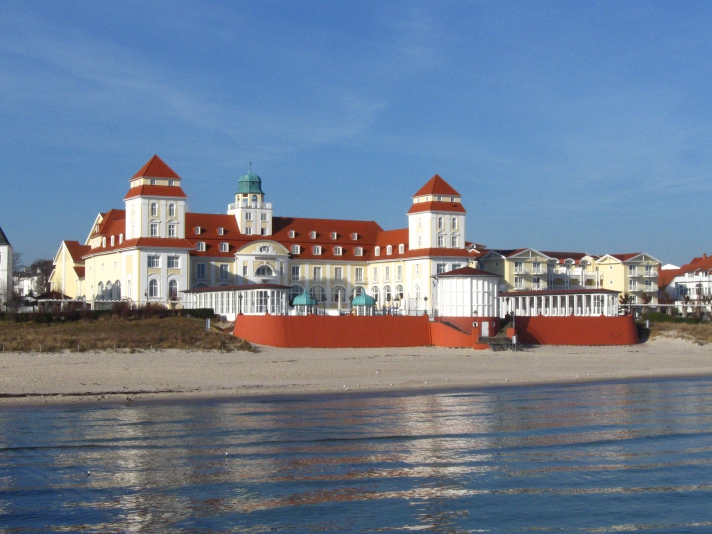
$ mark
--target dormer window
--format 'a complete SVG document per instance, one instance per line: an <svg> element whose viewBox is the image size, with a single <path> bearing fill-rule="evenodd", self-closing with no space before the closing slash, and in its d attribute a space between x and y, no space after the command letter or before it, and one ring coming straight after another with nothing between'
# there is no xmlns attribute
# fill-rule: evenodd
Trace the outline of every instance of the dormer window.
<svg viewBox="0 0 712 534"><path fill-rule="evenodd" d="M353 240L357 240L358 238L358 234L356 233L351 233L351 239Z"/></svg>
<svg viewBox="0 0 712 534"><path fill-rule="evenodd" d="M363 248L361 247L355 247L354 251L354 255L357 256L363 256Z"/></svg>
<svg viewBox="0 0 712 534"><path fill-rule="evenodd" d="M296 255L300 253L300 246L298 245L292 245L291 248L291 253Z"/></svg>
<svg viewBox="0 0 712 534"><path fill-rule="evenodd" d="M316 255L321 255L322 251L322 247L318 245L314 245L316 246L313 246L313 254Z"/></svg>
<svg viewBox="0 0 712 534"><path fill-rule="evenodd" d="M220 252L229 252L229 244L224 242L222 243L220 243L220 249L219 247Z"/></svg>
<svg viewBox="0 0 712 534"><path fill-rule="evenodd" d="M332 240L336 240L338 236L337 233L338 232L331 232L331 238Z"/></svg>
<svg viewBox="0 0 712 534"><path fill-rule="evenodd" d="M157 183L156 179L150 179L150 185L155 186Z"/></svg>
<svg viewBox="0 0 712 534"><path fill-rule="evenodd" d="M110 245L113 247L115 244L115 236L112 235L110 238Z"/></svg>
<svg viewBox="0 0 712 534"><path fill-rule="evenodd" d="M438 196L437 199L439 202L442 202L442 198L444 198L442 196Z"/></svg>
<svg viewBox="0 0 712 534"><path fill-rule="evenodd" d="M399 247L399 254L404 254L405 252L405 248L404 244L400 244Z"/></svg>
<svg viewBox="0 0 712 534"><path fill-rule="evenodd" d="M380 246L376 246L374 250L375 257L376 256L380 256Z"/></svg>
<svg viewBox="0 0 712 534"><path fill-rule="evenodd" d="M119 237L119 244L122 244L124 239L124 238L123 234L120 234Z"/></svg>
<svg viewBox="0 0 712 534"><path fill-rule="evenodd" d="M315 231L310 231L310 238L312 239L316 239L317 235L317 232Z"/></svg>
<svg viewBox="0 0 712 534"><path fill-rule="evenodd" d="M102 239L102 247L105 248L106 246L106 239L104 236Z"/></svg>
<svg viewBox="0 0 712 534"><path fill-rule="evenodd" d="M175 186L175 181L173 180L169 180L168 183L169 186Z"/></svg>
<svg viewBox="0 0 712 534"><path fill-rule="evenodd" d="M194 232L196 235L200 235L202 231L201 227L200 226L196 226L195 228L194 226Z"/></svg>
<svg viewBox="0 0 712 534"><path fill-rule="evenodd" d="M217 230L218 235L224 235L225 231L224 233L224 228L220 227Z"/></svg>
<svg viewBox="0 0 712 534"><path fill-rule="evenodd" d="M295 238L296 234L296 233L294 230L290 230L288 234L289 236L289 238Z"/></svg>
<svg viewBox="0 0 712 534"><path fill-rule="evenodd" d="M386 251L387 255L392 255L392 246L390 245L388 245Z"/></svg>
<svg viewBox="0 0 712 534"><path fill-rule="evenodd" d="M206 247L205 242L197 242L196 245L196 250L201 252L206 250Z"/></svg>
<svg viewBox="0 0 712 534"><path fill-rule="evenodd" d="M342 254L342 247L338 246L337 246L335 247L334 248L334 255L341 256Z"/></svg>

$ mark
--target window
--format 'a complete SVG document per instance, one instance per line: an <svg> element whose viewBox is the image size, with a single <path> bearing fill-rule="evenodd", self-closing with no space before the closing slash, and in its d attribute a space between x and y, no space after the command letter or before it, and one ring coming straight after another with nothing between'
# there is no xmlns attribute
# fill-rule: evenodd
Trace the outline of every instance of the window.
<svg viewBox="0 0 712 534"><path fill-rule="evenodd" d="M167 267L170 269L176 269L180 267L179 262L179 257L177 256L168 256L167 259Z"/></svg>
<svg viewBox="0 0 712 534"><path fill-rule="evenodd" d="M260 234L264 236L267 235L267 228L261 228L260 233Z"/></svg>
<svg viewBox="0 0 712 534"><path fill-rule="evenodd" d="M300 266L292 266L291 269L291 279L295 281L301 280L300 279Z"/></svg>
<svg viewBox="0 0 712 534"><path fill-rule="evenodd" d="M245 235L252 235L252 229L251 227L247 227L245 230Z"/></svg>
<svg viewBox="0 0 712 534"><path fill-rule="evenodd" d="M169 180L168 183L168 185L172 187L173 186L175 186L175 181L173 180Z"/></svg>
<svg viewBox="0 0 712 534"><path fill-rule="evenodd" d="M158 281L155 279L151 279L149 282L149 289L148 294L149 298L155 298L159 296L159 292Z"/></svg>
<svg viewBox="0 0 712 534"><path fill-rule="evenodd" d="M337 286L332 289L332 302L337 303L344 303L345 295L345 288L338 286Z"/></svg>
<svg viewBox="0 0 712 534"><path fill-rule="evenodd" d="M331 232L331 239L333 240L337 239L338 235L337 236L337 232Z"/></svg>
<svg viewBox="0 0 712 534"><path fill-rule="evenodd" d="M522 277L518 277L517 275L514 280L514 288L517 289L524 289L524 281Z"/></svg>
<svg viewBox="0 0 712 534"><path fill-rule="evenodd" d="M300 246L298 245L292 245L291 248L291 253L296 255L300 253Z"/></svg>
<svg viewBox="0 0 712 534"><path fill-rule="evenodd" d="M104 236L102 239L102 247L105 248L106 246L106 239Z"/></svg>
<svg viewBox="0 0 712 534"><path fill-rule="evenodd" d="M389 285L385 285L383 289L384 298L384 302L390 302L392 297L391 293L391 289Z"/></svg>
<svg viewBox="0 0 712 534"><path fill-rule="evenodd" d="M417 219L417 229L420 230L422 229L422 219L423 218L419 217Z"/></svg>
<svg viewBox="0 0 712 534"><path fill-rule="evenodd" d="M169 224L168 227L168 237L171 237L175 238L176 236L176 225L174 224Z"/></svg>
<svg viewBox="0 0 712 534"><path fill-rule="evenodd" d="M403 287L402 285L397 285L395 289L395 293L394 298L396 298L400 300L402 300L404 296L404 292Z"/></svg>
<svg viewBox="0 0 712 534"><path fill-rule="evenodd" d="M635 280L629 280L629 290L633 291L637 290L637 281Z"/></svg>
<svg viewBox="0 0 712 534"><path fill-rule="evenodd" d="M443 230L444 228L444 218L442 217L438 217L437 220L437 229L439 230Z"/></svg>
<svg viewBox="0 0 712 534"><path fill-rule="evenodd" d="M290 230L289 233L289 238L294 238L296 234L294 230Z"/></svg>
<svg viewBox="0 0 712 534"><path fill-rule="evenodd" d="M247 277L248 275L248 267L247 265L243 265L243 277Z"/></svg>
<svg viewBox="0 0 712 534"><path fill-rule="evenodd" d="M436 266L436 274L442 274L446 272L447 265L444 263L438 263Z"/></svg>
<svg viewBox="0 0 712 534"><path fill-rule="evenodd" d="M357 240L358 238L358 234L356 233L351 233L351 239L353 240Z"/></svg>
<svg viewBox="0 0 712 534"><path fill-rule="evenodd" d="M442 202L443 197L442 196L438 196L437 199L439 202Z"/></svg>
<svg viewBox="0 0 712 534"><path fill-rule="evenodd" d="M537 274L541 274L543 273L542 266L541 262L534 262L533 265L533 273Z"/></svg>
<svg viewBox="0 0 712 534"><path fill-rule="evenodd" d="M194 229L194 234L199 235L200 235L202 230L200 226L196 226Z"/></svg>
<svg viewBox="0 0 712 534"><path fill-rule="evenodd" d="M523 262L515 262L514 267L514 272L516 273L523 274L527 271L525 271Z"/></svg>
<svg viewBox="0 0 712 534"><path fill-rule="evenodd" d="M149 183L151 184L149 185L155 185L157 184L157 180L155 179L150 179Z"/></svg>
<svg viewBox="0 0 712 534"><path fill-rule="evenodd" d="M422 246L422 235L418 235L417 238L417 245L420 249Z"/></svg>
<svg viewBox="0 0 712 534"><path fill-rule="evenodd" d="M169 298L174 299L178 298L178 284L176 280L170 280L168 290L169 288Z"/></svg>
<svg viewBox="0 0 712 534"><path fill-rule="evenodd" d="M115 237L112 235L110 238L110 245L113 246L115 245Z"/></svg>
<svg viewBox="0 0 712 534"><path fill-rule="evenodd" d="M219 267L219 279L222 280L227 280L229 277L229 265L227 264L220 264Z"/></svg>
<svg viewBox="0 0 712 534"><path fill-rule="evenodd" d="M453 231L457 230L458 226L458 221L457 217L452 217L451 222L451 228Z"/></svg>
<svg viewBox="0 0 712 534"><path fill-rule="evenodd" d="M122 244L124 239L124 238L123 234L120 234L119 237L119 244Z"/></svg>
<svg viewBox="0 0 712 534"><path fill-rule="evenodd" d="M310 237L311 239L315 239L317 236L317 232L315 231L310 231Z"/></svg>
<svg viewBox="0 0 712 534"><path fill-rule="evenodd" d="M362 256L363 254L363 248L361 247L355 247L354 251L354 255L357 256Z"/></svg>
<svg viewBox="0 0 712 534"><path fill-rule="evenodd" d="M378 267L373 267L372 270L373 283L378 281Z"/></svg>
<svg viewBox="0 0 712 534"><path fill-rule="evenodd" d="M445 236L441 235L438 235L437 238L437 244L438 248L444 248L444 240Z"/></svg>
<svg viewBox="0 0 712 534"><path fill-rule="evenodd" d="M541 278L539 277L533 277L532 280L532 289L537 290L538 290L542 289L541 280Z"/></svg>
<svg viewBox="0 0 712 534"><path fill-rule="evenodd" d="M156 217L158 214L157 203L151 203L150 208L150 215L154 217Z"/></svg>
<svg viewBox="0 0 712 534"><path fill-rule="evenodd" d="M156 237L160 234L159 233L158 229L159 227L158 223L150 223L150 236L152 237Z"/></svg>
<svg viewBox="0 0 712 534"><path fill-rule="evenodd" d="M317 245L316 245L314 246L313 247L313 254L316 255L321 255L321 246Z"/></svg>
<svg viewBox="0 0 712 534"><path fill-rule="evenodd" d="M343 247L337 246L335 247L334 248L334 255L341 256L343 251L342 248Z"/></svg>
<svg viewBox="0 0 712 534"><path fill-rule="evenodd" d="M390 277L390 268L389 266L385 266L384 269L384 281L388 282Z"/></svg>
<svg viewBox="0 0 712 534"><path fill-rule="evenodd" d="M197 242L196 245L196 250L199 251L205 251L206 249L205 242Z"/></svg>
<svg viewBox="0 0 712 534"><path fill-rule="evenodd" d="M220 252L229 252L229 244L224 242L222 244L221 242L219 248Z"/></svg>
<svg viewBox="0 0 712 534"><path fill-rule="evenodd" d="M462 267L461 264L457 263L453 263L451 269L451 270L455 270L460 268Z"/></svg>
<svg viewBox="0 0 712 534"><path fill-rule="evenodd" d="M310 288L309 291L310 296L318 302L316 303L325 302L326 300L326 294L325 289L321 286L317 285Z"/></svg>
<svg viewBox="0 0 712 534"><path fill-rule="evenodd" d="M313 280L316 281L320 281L321 279L321 267L314 267L313 270Z"/></svg>
<svg viewBox="0 0 712 534"><path fill-rule="evenodd" d="M342 281L343 279L343 268L341 267L336 267L334 273L335 271L335 275L334 277L336 281Z"/></svg>
<svg viewBox="0 0 712 534"><path fill-rule="evenodd" d="M204 263L199 263L197 264L196 265L196 278L199 279L206 279L207 277L207 271L206 264Z"/></svg>
<svg viewBox="0 0 712 534"><path fill-rule="evenodd" d="M246 214L245 212L245 220L248 221L252 221L252 214L251 212L247 212Z"/></svg>
<svg viewBox="0 0 712 534"><path fill-rule="evenodd" d="M224 228L222 227L218 227L217 230L218 235L222 235L221 236L225 234Z"/></svg>
<svg viewBox="0 0 712 534"><path fill-rule="evenodd" d="M633 265L629 265L628 268L628 272L629 276L637 276L637 266Z"/></svg>
<svg viewBox="0 0 712 534"><path fill-rule="evenodd" d="M451 248L457 248L458 246L458 237L456 236L451 236Z"/></svg>
<svg viewBox="0 0 712 534"><path fill-rule="evenodd" d="M388 245L386 251L387 255L392 255L392 246L390 245Z"/></svg>
<svg viewBox="0 0 712 534"><path fill-rule="evenodd" d="M169 213L169 217L175 217L175 204L169 204L169 210L168 208Z"/></svg>
<svg viewBox="0 0 712 534"><path fill-rule="evenodd" d="M396 269L396 281L402 281L402 277L403 267L400 265L398 265Z"/></svg>
<svg viewBox="0 0 712 534"><path fill-rule="evenodd" d="M380 246L376 246L374 250L375 257L376 256L380 256Z"/></svg>
<svg viewBox="0 0 712 534"><path fill-rule="evenodd" d="M415 299L418 300L420 299L420 286L416 284L414 290L415 288Z"/></svg>
<svg viewBox="0 0 712 534"><path fill-rule="evenodd" d="M415 264L414 267L414 274L415 276L419 276L420 274L420 266L419 264Z"/></svg>
<svg viewBox="0 0 712 534"><path fill-rule="evenodd" d="M404 254L405 252L405 245L401 244L399 246L399 254Z"/></svg>
<svg viewBox="0 0 712 534"><path fill-rule="evenodd" d="M294 305L292 304L294 299L295 298L303 293L303 290L301 286L297 285L294 285L290 287L288 298L289 298L289 300L290 306Z"/></svg>
<svg viewBox="0 0 712 534"><path fill-rule="evenodd" d="M270 277L274 275L274 273L272 269L269 265L260 265L255 272L255 276L268 276Z"/></svg>
<svg viewBox="0 0 712 534"><path fill-rule="evenodd" d="M160 256L158 255L149 255L148 258L148 268L160 268Z"/></svg>
<svg viewBox="0 0 712 534"><path fill-rule="evenodd" d="M362 267L358 267L356 268L355 269L355 282L358 283L362 283L364 282L363 277L363 269Z"/></svg>
<svg viewBox="0 0 712 534"><path fill-rule="evenodd" d="M377 286L373 286L371 289L371 295L377 303L379 295L379 290Z"/></svg>
<svg viewBox="0 0 712 534"><path fill-rule="evenodd" d="M262 222L266 222L268 220L267 215L266 213L261 213L261 220Z"/></svg>

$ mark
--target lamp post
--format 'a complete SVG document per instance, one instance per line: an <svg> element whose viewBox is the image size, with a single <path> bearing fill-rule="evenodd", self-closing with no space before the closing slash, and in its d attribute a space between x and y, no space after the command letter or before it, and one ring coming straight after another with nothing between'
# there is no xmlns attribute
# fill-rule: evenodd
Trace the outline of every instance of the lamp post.
<svg viewBox="0 0 712 534"><path fill-rule="evenodd" d="M428 312L428 298L426 295L423 300L424 300L424 305L426 315Z"/></svg>
<svg viewBox="0 0 712 534"><path fill-rule="evenodd" d="M238 313L241 314L243 313L242 307L242 303L243 297L242 293L239 293L238 298L239 303L238 308Z"/></svg>

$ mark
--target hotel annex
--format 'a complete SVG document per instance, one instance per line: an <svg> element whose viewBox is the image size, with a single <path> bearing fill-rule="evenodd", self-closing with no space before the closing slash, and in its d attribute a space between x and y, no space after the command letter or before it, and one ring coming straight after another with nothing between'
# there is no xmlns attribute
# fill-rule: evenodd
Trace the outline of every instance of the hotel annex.
<svg viewBox="0 0 712 534"><path fill-rule="evenodd" d="M438 303L437 289L440 279L453 287L452 276L440 277L446 273L462 273L474 294L458 315L497 316L497 298L510 294L524 304L526 313L550 309L550 303L566 307L561 294L603 295L612 306L614 294L626 293L639 303L657 303L658 260L646 253L593 255L584 253L546 252L528 248L512 250L488 249L466 239L466 212L460 193L436 174L413 195L406 228L385 231L374 221L282 217L274 215L272 204L266 201L260 177L251 172L239 178L237 190L224 215L188 213L180 176L155 155L131 178L122 209L113 209L97 214L85 241L63 241L54 259L55 268L51 279L52 289L70 299L101 308L123 300L140 306L150 302L189 307L210 307L230 317L239 312L289 313L295 298L306 293L323 313L348 313L352 299L362 293L372 297L376 309L409 314L426 311L437 315L439 305L455 311L459 297L450 291L447 303L442 292Z"/></svg>

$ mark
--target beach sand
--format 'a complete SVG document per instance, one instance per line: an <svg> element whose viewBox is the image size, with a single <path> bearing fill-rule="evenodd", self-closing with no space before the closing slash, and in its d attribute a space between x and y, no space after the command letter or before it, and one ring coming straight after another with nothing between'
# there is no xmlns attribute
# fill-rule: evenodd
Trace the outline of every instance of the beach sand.
<svg viewBox="0 0 712 534"><path fill-rule="evenodd" d="M132 402L205 398L317 394L352 394L356 392L419 391L442 389L646 378L712 376L712 345L703 346L678 339L657 339L637 346L607 347L541 346L518 352L498 352L428 347L368 349L284 349L257 346L259 352L199 352L170 350L153 352L13 353L0 353L0 405L81 402Z"/></svg>

